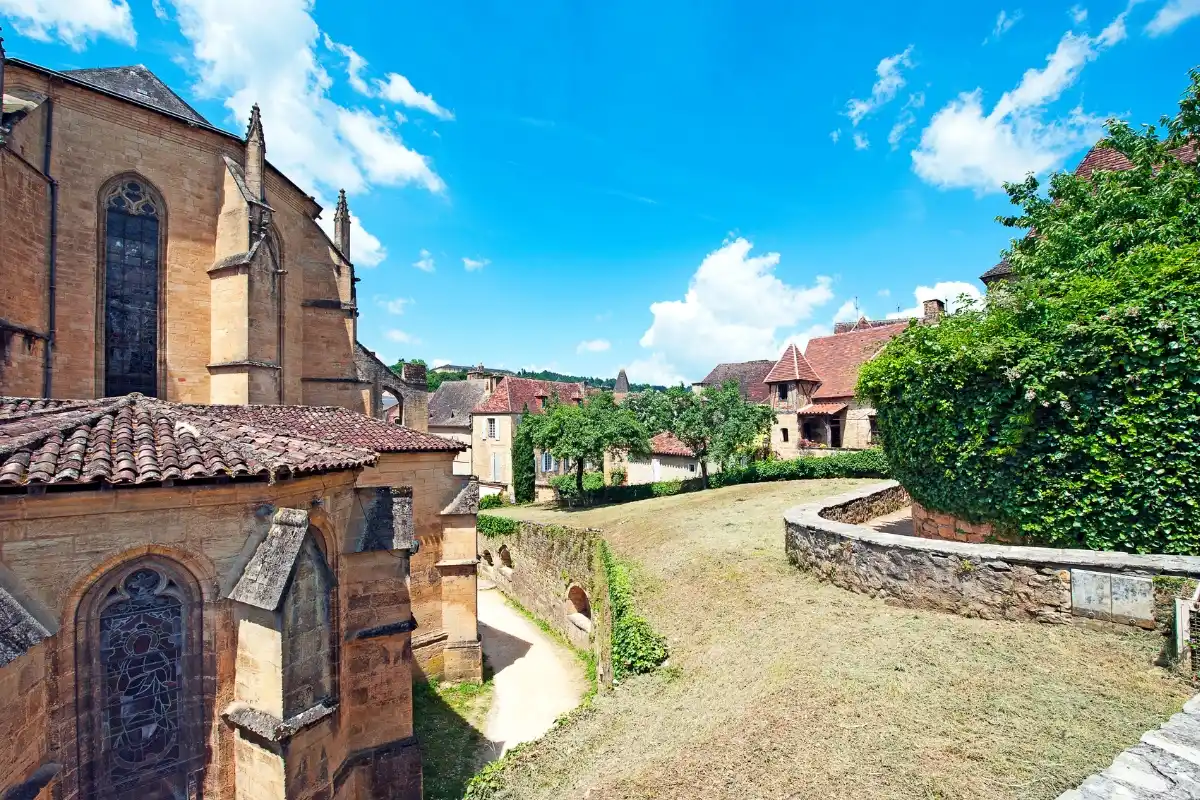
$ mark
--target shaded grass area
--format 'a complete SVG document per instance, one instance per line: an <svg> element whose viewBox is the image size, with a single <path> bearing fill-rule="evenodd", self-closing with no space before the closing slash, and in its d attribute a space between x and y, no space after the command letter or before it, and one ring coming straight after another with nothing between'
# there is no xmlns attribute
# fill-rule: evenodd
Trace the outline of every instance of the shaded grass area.
<svg viewBox="0 0 1200 800"><path fill-rule="evenodd" d="M671 666L595 698L588 711L507 759L486 797L528 799L707 798L920 798L1053 798L1108 762L1179 708L1190 693L1186 685L1152 663L1162 642L1154 634L1097 632L1078 627L992 622L896 607L819 582L788 564L783 553L783 511L792 505L860 485L866 481L833 480L745 485L566 514L548 509L509 508L495 514L602 528L613 550L633 566L636 603L656 630L669 635Z"/></svg>
<svg viewBox="0 0 1200 800"><path fill-rule="evenodd" d="M457 800L462 797L471 778L486 762L495 757L493 745L481 732L491 705L493 690L491 668L484 662L484 682L441 683L435 680L415 682L413 689L414 730L421 748L425 800Z"/></svg>

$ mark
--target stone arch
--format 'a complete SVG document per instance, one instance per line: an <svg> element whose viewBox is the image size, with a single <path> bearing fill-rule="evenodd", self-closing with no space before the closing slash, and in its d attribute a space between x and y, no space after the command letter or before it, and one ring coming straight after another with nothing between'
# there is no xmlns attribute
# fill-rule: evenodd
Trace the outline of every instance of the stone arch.
<svg viewBox="0 0 1200 800"><path fill-rule="evenodd" d="M394 388L385 386L381 390L381 400L382 416L386 421L399 425L405 425L405 404L403 394Z"/></svg>
<svg viewBox="0 0 1200 800"><path fill-rule="evenodd" d="M96 363L97 384L104 396L121 395L136 391L149 396L159 396L165 392L165 254L167 242L167 208L162 194L150 180L137 172L126 172L111 177L101 185L97 196L98 266L97 270Z"/></svg>
<svg viewBox="0 0 1200 800"><path fill-rule="evenodd" d="M498 551L498 555L502 567L507 568L511 570L513 567L513 561L510 552L506 545L501 545Z"/></svg>
<svg viewBox="0 0 1200 800"><path fill-rule="evenodd" d="M572 584L569 589L567 595L568 613L580 614L586 618L591 620L591 609L589 596L585 590L578 584Z"/></svg>
<svg viewBox="0 0 1200 800"><path fill-rule="evenodd" d="M203 592L194 575L178 561L148 553L119 563L100 575L85 592L75 612L74 629L76 693L75 728L78 747L80 798L97 798L135 796L155 800L188 796L189 789L201 785L205 750L204 720L206 705L203 669Z"/></svg>
<svg viewBox="0 0 1200 800"><path fill-rule="evenodd" d="M482 553L482 558L485 563L489 566L493 566L494 564L492 553L488 550L485 549Z"/></svg>

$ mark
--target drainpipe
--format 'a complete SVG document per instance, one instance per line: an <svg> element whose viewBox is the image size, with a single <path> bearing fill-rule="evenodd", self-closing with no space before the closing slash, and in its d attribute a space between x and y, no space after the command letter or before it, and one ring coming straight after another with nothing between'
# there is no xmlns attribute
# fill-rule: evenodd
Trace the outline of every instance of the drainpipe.
<svg viewBox="0 0 1200 800"><path fill-rule="evenodd" d="M52 361L54 345L56 340L56 279L58 183L50 176L53 130L53 101L48 97L44 103L46 110L45 141L44 151L43 172L49 181L50 197L49 240L47 336L44 354L43 385L43 395L48 398L52 396Z"/></svg>

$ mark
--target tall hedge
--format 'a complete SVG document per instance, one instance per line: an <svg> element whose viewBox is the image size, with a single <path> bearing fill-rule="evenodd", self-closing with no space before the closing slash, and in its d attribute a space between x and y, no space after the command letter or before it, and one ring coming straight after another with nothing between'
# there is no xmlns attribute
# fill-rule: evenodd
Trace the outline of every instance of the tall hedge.
<svg viewBox="0 0 1200 800"><path fill-rule="evenodd" d="M532 502L535 498L535 471L536 467L534 446L530 434L531 430L529 425L519 423L514 434L511 454L514 491L514 500L518 503Z"/></svg>

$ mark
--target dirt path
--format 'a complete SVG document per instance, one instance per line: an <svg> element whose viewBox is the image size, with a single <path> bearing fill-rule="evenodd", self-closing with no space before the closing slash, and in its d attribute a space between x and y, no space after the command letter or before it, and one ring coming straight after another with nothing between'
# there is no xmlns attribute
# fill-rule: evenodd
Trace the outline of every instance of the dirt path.
<svg viewBox="0 0 1200 800"><path fill-rule="evenodd" d="M572 653L548 636L505 602L499 590L482 586L478 596L478 612L483 651L494 672L493 704L484 729L485 736L496 745L497 757L520 743L538 738L549 729L557 717L578 705L587 688L582 666Z"/></svg>

